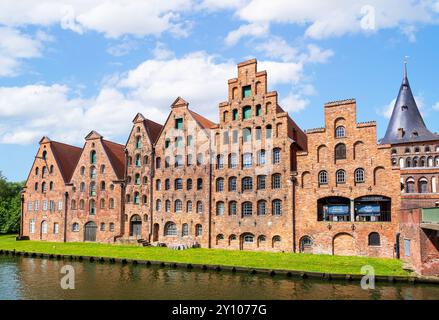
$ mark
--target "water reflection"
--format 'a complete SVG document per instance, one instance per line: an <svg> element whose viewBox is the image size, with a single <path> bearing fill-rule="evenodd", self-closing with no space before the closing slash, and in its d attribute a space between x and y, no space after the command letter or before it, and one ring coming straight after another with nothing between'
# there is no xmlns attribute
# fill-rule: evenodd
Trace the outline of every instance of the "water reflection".
<svg viewBox="0 0 439 320"><path fill-rule="evenodd" d="M294 279L290 279L280 276L273 277L260 275L254 276L247 274L193 270L188 270L129 265L63 261L6 256L0 256L0 300L7 299L300 299L381 299L439 299L439 285L383 284L377 282L375 290L362 290L359 282L343 282ZM63 275L59 272L64 264L69 264L74 267L76 276L75 290L63 290L60 286L60 282Z"/></svg>

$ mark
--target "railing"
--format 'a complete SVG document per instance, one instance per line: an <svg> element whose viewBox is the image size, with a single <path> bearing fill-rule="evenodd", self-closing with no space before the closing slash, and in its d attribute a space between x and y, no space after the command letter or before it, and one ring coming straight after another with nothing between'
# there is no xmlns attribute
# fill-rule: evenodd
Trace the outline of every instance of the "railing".
<svg viewBox="0 0 439 320"><path fill-rule="evenodd" d="M391 220L391 212L383 211L376 215L364 215L354 214L354 221L352 222L390 222ZM351 216L351 214L347 215L328 215L325 217L323 217L323 214L318 214L318 221L337 222L348 222L352 221Z"/></svg>
<svg viewBox="0 0 439 320"><path fill-rule="evenodd" d="M439 225L439 208L423 208L422 211L422 223L438 223Z"/></svg>

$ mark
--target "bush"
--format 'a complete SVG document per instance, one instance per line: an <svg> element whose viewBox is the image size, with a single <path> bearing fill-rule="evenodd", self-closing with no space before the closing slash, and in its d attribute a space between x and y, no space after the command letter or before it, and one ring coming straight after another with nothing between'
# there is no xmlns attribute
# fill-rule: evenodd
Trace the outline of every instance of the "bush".
<svg viewBox="0 0 439 320"><path fill-rule="evenodd" d="M18 183L8 182L5 177L2 176L0 171L0 233L16 233L19 231L20 223L20 191L22 190L24 183Z"/></svg>

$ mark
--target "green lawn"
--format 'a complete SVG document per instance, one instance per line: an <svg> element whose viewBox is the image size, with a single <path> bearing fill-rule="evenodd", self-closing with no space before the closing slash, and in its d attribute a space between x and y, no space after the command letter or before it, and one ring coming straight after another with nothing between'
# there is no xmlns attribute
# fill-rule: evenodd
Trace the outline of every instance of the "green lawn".
<svg viewBox="0 0 439 320"><path fill-rule="evenodd" d="M293 270L313 272L334 273L361 274L361 267L365 265L372 265L377 275L408 275L409 273L403 270L401 261L394 259L355 257L348 257L325 255L258 252L209 249L191 249L179 251L160 247L143 247L124 245L116 245L92 243L59 243L35 241L16 241L14 235L0 235L0 249L55 254L107 257L157 261L183 263L219 265L242 267Z"/></svg>

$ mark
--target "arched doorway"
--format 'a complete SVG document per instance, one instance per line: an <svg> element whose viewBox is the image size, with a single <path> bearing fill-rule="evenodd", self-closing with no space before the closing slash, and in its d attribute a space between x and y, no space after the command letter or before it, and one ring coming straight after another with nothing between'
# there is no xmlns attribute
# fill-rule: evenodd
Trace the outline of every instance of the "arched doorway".
<svg viewBox="0 0 439 320"><path fill-rule="evenodd" d="M240 250L250 250L255 248L255 242L256 240L254 235L250 233L245 233L241 235L240 240Z"/></svg>
<svg viewBox="0 0 439 320"><path fill-rule="evenodd" d="M300 239L299 244L300 253L312 253L312 245L313 243L311 237L307 235L305 235Z"/></svg>
<svg viewBox="0 0 439 320"><path fill-rule="evenodd" d="M159 224L157 223L155 223L153 227L153 242L155 242L159 240Z"/></svg>
<svg viewBox="0 0 439 320"><path fill-rule="evenodd" d="M130 236L138 238L139 237L141 237L142 233L141 234L142 225L142 221L140 216L138 215L134 215L131 217L130 224Z"/></svg>
<svg viewBox="0 0 439 320"><path fill-rule="evenodd" d="M347 233L340 233L336 235L335 235L333 239L333 255L347 256L351 256L356 255L355 242L353 236Z"/></svg>
<svg viewBox="0 0 439 320"><path fill-rule="evenodd" d="M88 241L95 242L96 240L97 225L92 221L89 222L84 225L84 241Z"/></svg>
<svg viewBox="0 0 439 320"><path fill-rule="evenodd" d="M42 221L40 228L40 240L47 240L48 229L48 225L47 221Z"/></svg>

